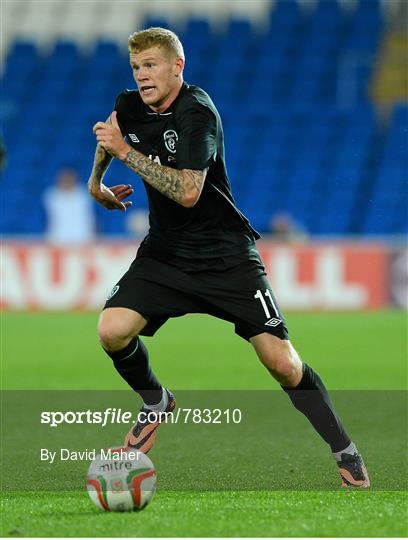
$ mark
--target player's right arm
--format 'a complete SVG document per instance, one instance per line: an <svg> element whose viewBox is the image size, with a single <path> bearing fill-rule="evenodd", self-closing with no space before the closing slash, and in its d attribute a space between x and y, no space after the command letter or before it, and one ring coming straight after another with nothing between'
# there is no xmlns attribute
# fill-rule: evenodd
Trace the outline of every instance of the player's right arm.
<svg viewBox="0 0 408 540"><path fill-rule="evenodd" d="M88 183L88 190L92 197L99 203L109 210L113 210L117 209L123 211L133 204L129 201L121 202L126 198L132 194L133 190L131 185L120 184L109 188L103 184L102 180L113 158L100 144L97 144L92 171Z"/></svg>

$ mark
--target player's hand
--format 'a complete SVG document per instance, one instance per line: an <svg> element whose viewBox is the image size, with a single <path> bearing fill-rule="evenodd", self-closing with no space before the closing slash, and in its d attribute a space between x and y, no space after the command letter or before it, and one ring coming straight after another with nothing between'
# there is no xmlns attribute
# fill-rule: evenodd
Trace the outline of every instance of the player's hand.
<svg viewBox="0 0 408 540"><path fill-rule="evenodd" d="M108 122L97 122L93 127L93 131L99 144L111 155L121 160L125 159L131 147L124 141L120 128L117 121L117 114L115 110L111 114Z"/></svg>
<svg viewBox="0 0 408 540"><path fill-rule="evenodd" d="M115 210L126 211L127 208L132 205L132 201L121 202L133 193L133 189L131 185L120 184L109 188L102 183L96 188L90 189L90 193L98 203L110 210Z"/></svg>

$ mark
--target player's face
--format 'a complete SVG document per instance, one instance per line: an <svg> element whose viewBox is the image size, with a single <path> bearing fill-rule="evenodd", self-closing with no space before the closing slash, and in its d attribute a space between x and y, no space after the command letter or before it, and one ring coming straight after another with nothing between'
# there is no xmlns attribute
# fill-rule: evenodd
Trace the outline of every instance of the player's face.
<svg viewBox="0 0 408 540"><path fill-rule="evenodd" d="M133 52L130 53L130 62L133 72L134 78L139 90L143 102L159 112L169 106L178 93L182 81L181 74L184 63L183 59L174 57L169 55L159 47L153 47L137 53Z"/></svg>

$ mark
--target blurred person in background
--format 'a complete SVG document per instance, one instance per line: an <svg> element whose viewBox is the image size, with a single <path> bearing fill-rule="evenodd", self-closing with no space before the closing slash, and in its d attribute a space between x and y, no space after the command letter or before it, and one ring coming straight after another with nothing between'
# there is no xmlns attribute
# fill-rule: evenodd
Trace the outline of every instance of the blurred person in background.
<svg viewBox="0 0 408 540"><path fill-rule="evenodd" d="M295 220L288 212L280 212L273 215L270 222L270 228L271 240L284 243L303 243L307 241L308 237L306 232Z"/></svg>
<svg viewBox="0 0 408 540"><path fill-rule="evenodd" d="M82 244L90 242L95 238L95 220L93 204L89 197L87 190L79 181L78 173L73 168L64 168L58 172L55 185L47 189L44 194L44 206L46 213L47 224L46 239L51 243L56 245L69 244Z"/></svg>
<svg viewBox="0 0 408 540"><path fill-rule="evenodd" d="M235 205L225 167L222 123L218 112L210 98L202 89L183 83L184 51L178 37L170 31L159 27L133 33L129 39L130 62L138 90L120 92L108 121L96 123L93 129L98 142L93 168L88 184L91 195L106 208L125 211L132 203L124 200L132 194L132 186L123 184L108 188L101 181L113 157L119 160L142 178L148 195L150 214L150 231L142 243L130 268L111 291L99 320L99 337L103 348L111 358L117 371L144 401L138 420L126 436L124 444L148 453L154 443L162 413L171 413L175 407L174 395L162 386L151 369L147 350L139 335L152 336L170 318L194 312L206 313L234 323L236 333L251 343L263 364L289 396L294 406L305 415L330 448L338 465L343 486L369 487L370 483L363 460L335 412L327 391L318 374L300 359L289 339L287 328L266 277L265 269L255 245L259 235Z"/></svg>
<svg viewBox="0 0 408 540"><path fill-rule="evenodd" d="M142 239L148 234L149 228L149 215L148 211L142 208L131 211L130 216L127 216L126 225L127 229L134 238L138 239Z"/></svg>

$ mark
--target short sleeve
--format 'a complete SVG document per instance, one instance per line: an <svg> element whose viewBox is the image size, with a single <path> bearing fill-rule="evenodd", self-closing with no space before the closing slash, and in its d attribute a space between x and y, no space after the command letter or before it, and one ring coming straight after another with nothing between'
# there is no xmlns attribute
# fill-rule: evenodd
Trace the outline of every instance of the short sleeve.
<svg viewBox="0 0 408 540"><path fill-rule="evenodd" d="M217 150L217 120L215 114L207 107L195 102L185 109L180 115L178 120L179 128L177 150L177 160L179 169L185 169L202 170L209 167Z"/></svg>
<svg viewBox="0 0 408 540"><path fill-rule="evenodd" d="M117 120L123 136L127 135L126 134L126 130L123 127L123 120L125 116L125 105L123 97L123 92L121 92L116 98L113 110L117 111Z"/></svg>

